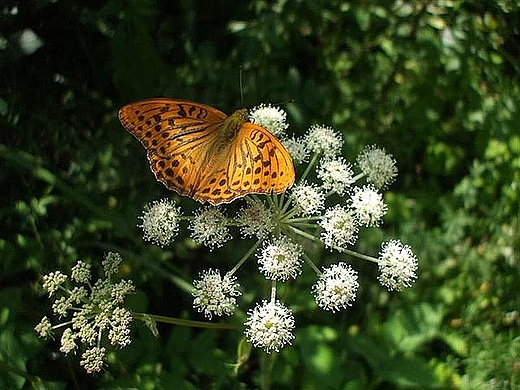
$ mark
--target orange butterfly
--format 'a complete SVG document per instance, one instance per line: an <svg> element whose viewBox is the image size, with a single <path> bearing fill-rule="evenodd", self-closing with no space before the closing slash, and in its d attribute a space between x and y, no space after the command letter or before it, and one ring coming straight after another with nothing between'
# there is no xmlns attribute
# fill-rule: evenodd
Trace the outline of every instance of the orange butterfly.
<svg viewBox="0 0 520 390"><path fill-rule="evenodd" d="M146 149L150 166L157 180L163 183L166 187L203 203L207 201L214 205L230 202L237 198L254 193L282 193L294 183L295 174L291 156L278 139L265 128L247 121L248 113L245 109L238 110L230 116L210 106L190 101L164 98L155 98L126 105L119 110L119 118L124 127L138 139Z"/></svg>

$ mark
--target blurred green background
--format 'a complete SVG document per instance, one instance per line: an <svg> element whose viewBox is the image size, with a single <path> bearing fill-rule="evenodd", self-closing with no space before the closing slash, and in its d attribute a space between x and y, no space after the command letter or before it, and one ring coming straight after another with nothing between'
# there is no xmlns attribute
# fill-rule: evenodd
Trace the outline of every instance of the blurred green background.
<svg viewBox="0 0 520 390"><path fill-rule="evenodd" d="M1 187L0 284L0 388L90 389L95 388L185 389L258 389L262 358L257 351L233 374L240 332L199 330L159 324L160 338L154 338L142 324L134 324L132 346L109 355L109 366L97 376L86 375L74 356L64 357L58 352L59 340L47 342L37 338L32 328L50 311L50 304L39 288L39 275L58 269L67 272L78 258L98 264L107 250L119 251L125 260L122 276L133 280L139 291L129 302L137 310L169 316L203 320L191 307L191 296L179 287L179 278L189 282L208 266L230 269L251 243L245 242L210 253L182 237L172 248L162 249L143 243L136 219L145 203L160 197L173 196L151 175L142 146L120 126L116 116L119 106L143 97L167 96L194 100L215 106L228 113L240 107L239 68L243 68L244 106L284 102L292 132L302 135L312 123L328 124L344 134L344 154L351 162L365 144L377 143L395 156L399 169L398 180L384 196L390 210L381 229L362 231L356 249L376 256L381 240L397 238L412 246L419 260L419 279L413 287L401 293L389 293L376 282L376 266L327 251L315 253L318 264L347 260L360 272L360 294L351 310L334 314L317 309L308 290L314 279L308 267L284 300L296 312L296 341L277 356L272 378L273 389L396 389L421 388L518 389L520 385L520 215L520 4L511 0L364 1L314 0L257 1L81 0L5 0L0 8L0 183ZM242 271L238 280L253 300L262 298L258 273ZM186 211L196 209L197 203L184 198L178 200Z"/></svg>

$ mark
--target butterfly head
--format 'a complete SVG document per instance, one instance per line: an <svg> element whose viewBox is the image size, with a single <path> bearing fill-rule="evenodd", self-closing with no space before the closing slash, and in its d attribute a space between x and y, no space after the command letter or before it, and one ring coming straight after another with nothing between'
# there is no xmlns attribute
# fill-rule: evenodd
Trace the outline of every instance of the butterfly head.
<svg viewBox="0 0 520 390"><path fill-rule="evenodd" d="M222 141L226 142L230 142L236 135L243 125L247 122L249 115L247 109L241 109L236 111L231 115L229 117L225 118L219 131L220 132L219 136Z"/></svg>

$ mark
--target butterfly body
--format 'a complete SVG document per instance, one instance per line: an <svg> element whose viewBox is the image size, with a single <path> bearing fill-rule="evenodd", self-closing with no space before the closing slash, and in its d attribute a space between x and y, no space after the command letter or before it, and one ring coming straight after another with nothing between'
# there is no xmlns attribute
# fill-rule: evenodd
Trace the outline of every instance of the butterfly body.
<svg viewBox="0 0 520 390"><path fill-rule="evenodd" d="M247 121L248 115L247 110L242 109L229 116L217 109L207 105L189 101L164 98L156 98L137 102L122 107L119 112L119 118L124 127L138 139L146 149L150 166L157 180L161 182L168 188L201 202L208 202L215 205L230 202L235 199L251 193L281 193L294 183L294 169L290 155L280 141L265 128Z"/></svg>

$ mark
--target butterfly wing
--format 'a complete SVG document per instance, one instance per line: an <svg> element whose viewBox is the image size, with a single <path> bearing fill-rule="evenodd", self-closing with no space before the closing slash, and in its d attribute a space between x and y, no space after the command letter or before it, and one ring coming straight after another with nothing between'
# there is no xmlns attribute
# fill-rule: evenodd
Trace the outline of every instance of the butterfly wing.
<svg viewBox="0 0 520 390"><path fill-rule="evenodd" d="M147 151L150 166L156 178L168 188L182 195L187 195L201 202L207 201L215 205L228 202L250 193L279 193L284 191L294 183L295 175L291 157L280 141L265 129L250 122L244 122L247 115L246 110L239 110L230 117L213 107L191 101L162 98L139 101L122 107L119 112L119 118L124 127L140 141Z"/></svg>
<svg viewBox="0 0 520 390"><path fill-rule="evenodd" d="M294 183L295 175L293 163L289 153L278 139L267 130L253 123L246 122L241 127L234 138L225 158L226 164L219 170L204 178L197 187L194 195L202 197L213 204L229 202L238 197L253 193L282 193Z"/></svg>
<svg viewBox="0 0 520 390"><path fill-rule="evenodd" d="M164 98L156 98L136 102L122 107L119 111L119 118L124 127L140 141L147 151L150 166L157 179L163 183L166 187L175 191L182 195L191 195L197 186L210 155L211 149L210 145L215 141L215 131L226 117L224 113L210 106L185 100L179 100Z"/></svg>
<svg viewBox="0 0 520 390"><path fill-rule="evenodd" d="M140 141L147 151L163 156L169 156L174 152L179 153L205 142L212 133L211 129L225 119L227 115L217 109L210 106L185 100L177 100L165 98L144 100L126 105L119 110L119 118L124 127Z"/></svg>

